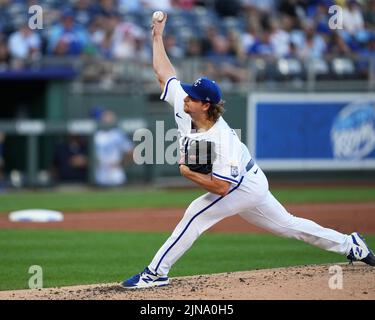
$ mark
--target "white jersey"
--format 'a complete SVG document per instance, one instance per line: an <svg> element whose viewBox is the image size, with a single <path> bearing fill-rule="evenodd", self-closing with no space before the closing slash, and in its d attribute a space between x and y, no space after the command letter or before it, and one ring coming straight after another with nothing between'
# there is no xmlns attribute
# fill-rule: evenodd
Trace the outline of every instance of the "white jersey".
<svg viewBox="0 0 375 320"><path fill-rule="evenodd" d="M202 132L197 132L192 129L192 120L189 114L184 112L184 99L187 95L181 86L180 82L175 77L171 77L167 82L161 97L161 99L166 101L174 107L175 120L177 124L180 137L180 149L183 153L186 144L193 140L203 140L213 142L215 156L212 173L216 178L230 182L234 184L238 184L242 177L247 172L246 167L251 158L250 154L246 146L242 143L234 130L230 128L226 121L221 116L217 121L208 131Z"/></svg>

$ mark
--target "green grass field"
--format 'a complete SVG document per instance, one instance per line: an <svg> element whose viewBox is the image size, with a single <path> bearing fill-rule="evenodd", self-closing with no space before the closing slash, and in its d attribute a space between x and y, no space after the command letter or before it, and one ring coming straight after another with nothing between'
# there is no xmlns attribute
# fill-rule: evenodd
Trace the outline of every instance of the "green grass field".
<svg viewBox="0 0 375 320"><path fill-rule="evenodd" d="M140 271L149 263L156 251L168 237L169 233L101 232L89 232L45 230L41 231L23 230L0 230L0 290L28 288L28 279L33 275L28 273L29 267L36 264L43 268L44 287L50 287L80 284L118 282ZM345 257L319 249L295 240L281 238L270 235L248 234L204 234L196 243L176 264L169 275L175 276L226 272L307 264L333 263L346 261ZM0 212L6 215L9 211L30 208L40 208L70 211L100 210L132 208L185 207L203 191L199 190L137 190L125 189L121 191L65 192L52 192L4 193L0 195ZM271 190L282 203L321 202L358 202L375 201L375 188L368 187L336 188L315 189L286 188ZM375 247L375 235L366 237L370 246Z"/></svg>
<svg viewBox="0 0 375 320"><path fill-rule="evenodd" d="M63 192L45 192L9 193L0 195L0 212L5 213L14 210L37 208L78 211L90 210L113 209L136 208L186 207L193 199L204 193L200 189L184 190L156 190L152 189L140 190L125 189L121 191ZM307 202L354 202L375 201L375 187L345 187L340 188L326 188L322 189L310 188L290 188L272 189L273 194L283 203L288 202L298 203Z"/></svg>
<svg viewBox="0 0 375 320"><path fill-rule="evenodd" d="M54 231L10 230L1 230L0 235L0 290L28 288L28 280L33 275L28 273L29 267L33 265L40 265L43 270L43 286L47 287L80 284L117 282L142 270L150 261L156 251L169 235L165 233L98 232ZM345 262L345 257L334 253L327 252L296 240L280 238L270 235L238 234L205 234L197 240L195 244L176 264L169 275L174 276L227 272L265 268L310 264ZM366 236L369 246L375 247L375 236Z"/></svg>

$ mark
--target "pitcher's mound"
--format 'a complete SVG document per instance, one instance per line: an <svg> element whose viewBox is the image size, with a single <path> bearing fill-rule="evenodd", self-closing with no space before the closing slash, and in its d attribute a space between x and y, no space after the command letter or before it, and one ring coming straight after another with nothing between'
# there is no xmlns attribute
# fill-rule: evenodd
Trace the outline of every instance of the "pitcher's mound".
<svg viewBox="0 0 375 320"><path fill-rule="evenodd" d="M311 265L294 267L214 274L172 278L169 286L165 287L136 290L126 290L116 283L108 284L84 285L68 287L7 291L0 291L0 299L77 300L91 299L108 300L167 300L176 299L180 300L219 299L241 300L270 299L328 299L332 300L351 299L375 299L375 268L359 262L351 265L341 263L326 265Z"/></svg>

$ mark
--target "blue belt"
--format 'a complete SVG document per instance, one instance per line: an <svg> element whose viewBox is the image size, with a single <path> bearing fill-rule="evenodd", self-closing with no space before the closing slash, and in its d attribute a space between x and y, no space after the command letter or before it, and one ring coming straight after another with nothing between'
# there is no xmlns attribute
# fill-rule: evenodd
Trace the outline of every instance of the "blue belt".
<svg viewBox="0 0 375 320"><path fill-rule="evenodd" d="M255 165L255 161L252 159L251 159L246 166L246 171L252 170L250 169Z"/></svg>

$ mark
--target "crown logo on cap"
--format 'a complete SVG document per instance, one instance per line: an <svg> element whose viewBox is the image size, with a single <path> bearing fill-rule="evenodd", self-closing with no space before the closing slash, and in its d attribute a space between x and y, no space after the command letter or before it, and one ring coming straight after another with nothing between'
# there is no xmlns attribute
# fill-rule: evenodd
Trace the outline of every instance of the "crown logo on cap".
<svg viewBox="0 0 375 320"><path fill-rule="evenodd" d="M201 84L202 79L201 78L197 79L194 83L194 85L195 87Z"/></svg>

